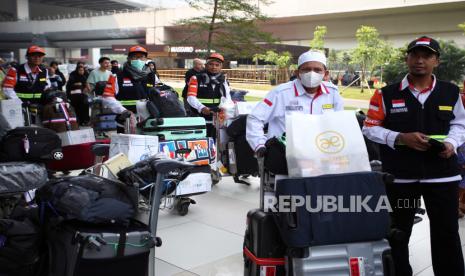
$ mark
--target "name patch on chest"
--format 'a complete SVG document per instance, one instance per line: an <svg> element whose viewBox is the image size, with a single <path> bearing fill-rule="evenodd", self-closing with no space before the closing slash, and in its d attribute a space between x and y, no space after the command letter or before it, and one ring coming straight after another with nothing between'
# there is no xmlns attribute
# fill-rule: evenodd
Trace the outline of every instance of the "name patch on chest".
<svg viewBox="0 0 465 276"><path fill-rule="evenodd" d="M390 109L390 113L403 113L408 112L408 108L407 107L404 107L400 108L392 108Z"/></svg>
<svg viewBox="0 0 465 276"><path fill-rule="evenodd" d="M285 110L288 111L303 111L303 106L295 105L288 105L290 106L285 106Z"/></svg>

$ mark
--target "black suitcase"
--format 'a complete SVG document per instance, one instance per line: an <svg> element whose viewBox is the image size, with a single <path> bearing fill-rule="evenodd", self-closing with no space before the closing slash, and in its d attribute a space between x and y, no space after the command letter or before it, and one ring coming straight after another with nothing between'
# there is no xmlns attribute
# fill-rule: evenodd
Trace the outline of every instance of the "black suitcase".
<svg viewBox="0 0 465 276"><path fill-rule="evenodd" d="M390 222L385 187L386 175L374 172L357 172L344 174L326 175L315 177L284 179L278 180L276 184L276 197L303 197L308 202L303 206L298 206L277 212L277 226L285 244L289 247L302 248L311 246L383 240L388 235ZM335 200L336 209L324 210L326 197ZM365 203L362 207L361 201ZM340 209L342 206L345 210Z"/></svg>
<svg viewBox="0 0 465 276"><path fill-rule="evenodd" d="M18 127L7 132L7 133L2 139L0 145L0 161L5 162L23 161L40 162L51 160L61 160L63 156L61 148L61 140L57 134L53 130L37 127Z"/></svg>
<svg viewBox="0 0 465 276"><path fill-rule="evenodd" d="M150 249L155 246L155 242L150 233L147 225L137 221L133 221L128 227L112 225L108 226L98 226L73 222L63 223L52 227L48 230L47 237L50 264L48 276L85 276L100 275L123 276L147 276Z"/></svg>
<svg viewBox="0 0 465 276"><path fill-rule="evenodd" d="M247 226L244 239L244 244L243 248L244 252L244 276L258 276L262 275L273 276L285 275L285 261L284 257L286 253L286 247L282 241L274 219L274 214L270 212L265 212L259 209L249 210L247 217Z"/></svg>
<svg viewBox="0 0 465 276"><path fill-rule="evenodd" d="M258 165L257 160L254 155L254 152L251 148L246 139L245 135L243 135L233 139L233 141L228 143L228 147L234 147L232 148L228 148L229 160L230 164L230 172L234 172L235 175L258 175ZM235 170L231 170L231 165L235 165Z"/></svg>

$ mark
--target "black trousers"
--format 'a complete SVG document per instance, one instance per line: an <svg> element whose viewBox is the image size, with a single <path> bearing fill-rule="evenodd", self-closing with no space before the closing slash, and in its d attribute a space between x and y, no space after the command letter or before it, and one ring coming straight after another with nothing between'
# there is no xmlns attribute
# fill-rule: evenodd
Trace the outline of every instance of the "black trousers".
<svg viewBox="0 0 465 276"><path fill-rule="evenodd" d="M81 93L79 94L73 94L69 96L70 102L76 113L77 119L79 123L80 124L84 124L90 122L89 109L88 95Z"/></svg>
<svg viewBox="0 0 465 276"><path fill-rule="evenodd" d="M389 238L397 276L412 276L412 269L409 263L409 250L408 245L412 230L416 207L419 207L420 199L422 195L430 222L430 231L431 249L433 269L435 276L464 276L464 263L460 239L458 229L458 181L453 182L441 183L396 183L388 184L386 188L390 203L393 210L391 214L392 222L391 226L394 234Z"/></svg>

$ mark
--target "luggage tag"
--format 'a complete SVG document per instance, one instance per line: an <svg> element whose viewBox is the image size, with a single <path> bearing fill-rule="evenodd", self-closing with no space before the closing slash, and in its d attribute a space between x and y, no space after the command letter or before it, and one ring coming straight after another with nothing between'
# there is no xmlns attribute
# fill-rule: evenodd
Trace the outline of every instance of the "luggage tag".
<svg viewBox="0 0 465 276"><path fill-rule="evenodd" d="M29 140L27 135L27 133L23 139L23 146L26 154L28 154L30 149L30 145Z"/></svg>
<svg viewBox="0 0 465 276"><path fill-rule="evenodd" d="M3 235L0 235L0 249L5 246L7 239L7 237Z"/></svg>

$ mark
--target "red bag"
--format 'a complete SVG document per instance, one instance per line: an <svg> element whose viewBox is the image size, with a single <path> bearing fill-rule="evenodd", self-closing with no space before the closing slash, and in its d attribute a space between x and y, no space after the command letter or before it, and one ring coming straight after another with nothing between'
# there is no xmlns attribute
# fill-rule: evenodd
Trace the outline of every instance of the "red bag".
<svg viewBox="0 0 465 276"><path fill-rule="evenodd" d="M65 132L71 130L78 130L79 128L74 110L69 103L55 101L45 105L42 112L42 123L44 127L51 129L58 133Z"/></svg>

